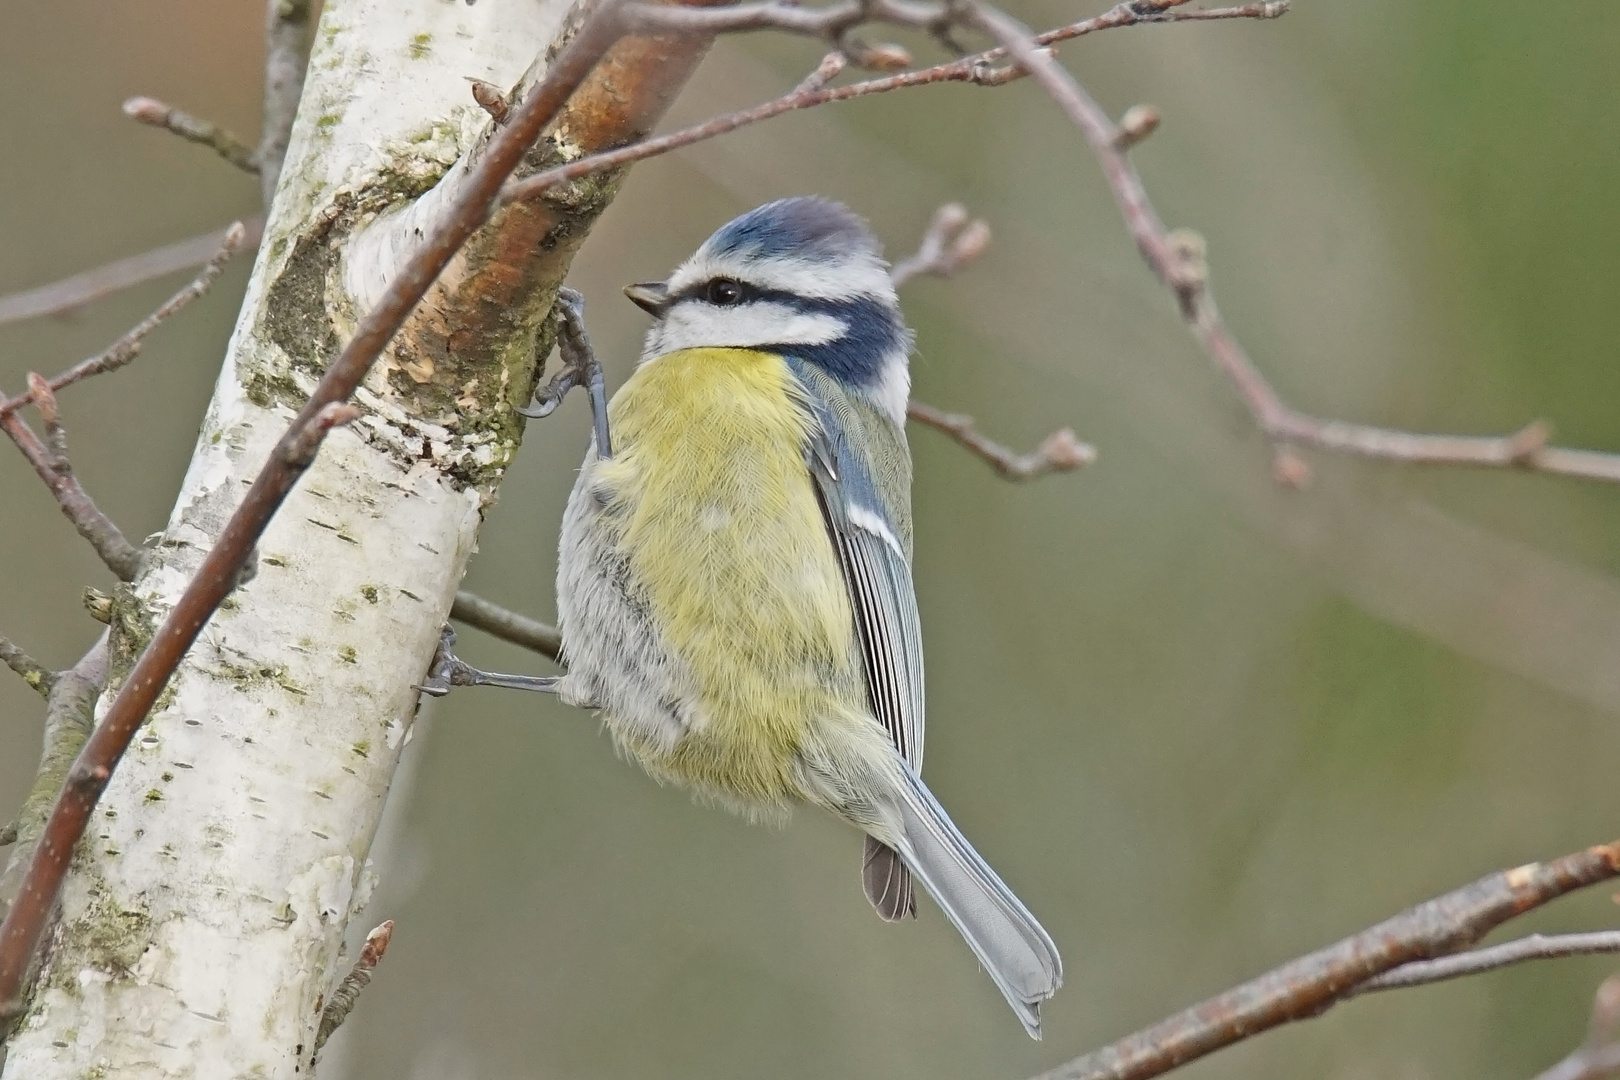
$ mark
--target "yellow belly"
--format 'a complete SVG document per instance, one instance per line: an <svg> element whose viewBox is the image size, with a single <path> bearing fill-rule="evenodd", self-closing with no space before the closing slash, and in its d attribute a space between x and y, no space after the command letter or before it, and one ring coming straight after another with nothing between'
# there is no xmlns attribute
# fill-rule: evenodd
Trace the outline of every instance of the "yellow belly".
<svg viewBox="0 0 1620 1080"><path fill-rule="evenodd" d="M700 692L688 706L691 726L672 748L628 745L650 770L734 802L771 805L801 795L794 762L809 741L824 742L824 727L861 723L864 701L854 650L852 609L803 456L809 420L790 395L792 375L780 357L744 349L695 349L672 353L643 365L615 396L610 409L615 457L596 466L618 548L628 559L631 582L664 634L665 643L692 671Z"/></svg>

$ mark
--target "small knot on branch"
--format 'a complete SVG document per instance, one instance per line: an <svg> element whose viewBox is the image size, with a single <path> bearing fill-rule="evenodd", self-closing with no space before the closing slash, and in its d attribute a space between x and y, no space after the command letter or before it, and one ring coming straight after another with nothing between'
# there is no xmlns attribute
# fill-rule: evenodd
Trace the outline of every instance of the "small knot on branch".
<svg viewBox="0 0 1620 1080"><path fill-rule="evenodd" d="M1151 17L1162 14L1172 8L1185 4L1189 0L1133 0L1128 6L1133 13L1142 17Z"/></svg>
<svg viewBox="0 0 1620 1080"><path fill-rule="evenodd" d="M1207 243L1204 237L1196 231L1188 228L1177 228L1165 236L1171 263L1166 268L1168 283L1183 298L1184 304L1208 285Z"/></svg>
<svg viewBox="0 0 1620 1080"><path fill-rule="evenodd" d="M952 275L980 257L987 249L992 238L990 226L981 219L973 219L965 207L955 202L940 206L933 216L916 253L895 265L891 271L891 278L897 288L914 277L926 274L944 277Z"/></svg>
<svg viewBox="0 0 1620 1080"><path fill-rule="evenodd" d="M910 52L898 43L886 42L871 45L852 35L845 35L838 40L839 49L856 65L872 70L890 72L902 71L912 66L913 58Z"/></svg>
<svg viewBox="0 0 1620 1080"><path fill-rule="evenodd" d="M1156 107L1149 104L1138 104L1129 108L1121 118L1113 138L1113 146L1119 150L1126 150L1140 143L1156 131L1162 120L1162 115Z"/></svg>
<svg viewBox="0 0 1620 1080"><path fill-rule="evenodd" d="M110 625L112 618L113 599L110 595L92 587L86 587L83 592L82 601L86 610L95 621L106 625Z"/></svg>
<svg viewBox="0 0 1620 1080"><path fill-rule="evenodd" d="M1551 428L1544 420L1536 420L1528 424L1522 429L1507 437L1506 443L1509 461L1514 464L1523 465L1530 464L1535 455L1546 447L1551 437Z"/></svg>
<svg viewBox="0 0 1620 1080"><path fill-rule="evenodd" d="M1272 458L1273 479L1281 486L1290 490L1302 490L1309 486L1313 478L1313 472L1311 466L1293 447L1280 446L1275 449Z"/></svg>
<svg viewBox="0 0 1620 1080"><path fill-rule="evenodd" d="M1071 428L1062 428L1052 433L1040 444L1034 456L1043 460L1051 471L1070 471L1094 464L1098 456L1095 447L1080 441Z"/></svg>
<svg viewBox="0 0 1620 1080"><path fill-rule="evenodd" d="M495 124L500 125L505 121L510 111L510 104L506 96L498 86L482 80L471 79L471 92L475 101L492 119Z"/></svg>
<svg viewBox="0 0 1620 1080"><path fill-rule="evenodd" d="M807 75L794 89L794 94L811 92L822 89L841 73L847 66L850 60L840 51L835 50L825 55L814 70Z"/></svg>

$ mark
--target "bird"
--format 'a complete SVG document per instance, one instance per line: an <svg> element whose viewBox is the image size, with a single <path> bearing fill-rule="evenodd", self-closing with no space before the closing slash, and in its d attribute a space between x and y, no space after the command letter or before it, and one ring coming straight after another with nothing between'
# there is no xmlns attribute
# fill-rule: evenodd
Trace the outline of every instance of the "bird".
<svg viewBox="0 0 1620 1080"><path fill-rule="evenodd" d="M628 286L625 294L653 318L639 364L600 415L564 513L559 542L557 600L565 675L549 679L496 676L463 680L553 690L566 702L596 710L620 749L652 775L756 819L779 819L794 803L822 807L864 833L862 888L880 917L893 922L915 914L914 882L921 884L965 940L1032 1038L1040 1039L1040 1007L1062 984L1061 958L1046 931L968 842L921 779L925 724L922 644L912 575L911 462L905 431L912 341L877 241L865 223L839 202L807 195L767 203L723 225L665 280ZM576 364L558 378L563 390L587 380ZM561 394L550 387L531 416L551 411ZM571 315L575 351L583 339L577 306ZM602 409L598 375L592 411Z"/></svg>

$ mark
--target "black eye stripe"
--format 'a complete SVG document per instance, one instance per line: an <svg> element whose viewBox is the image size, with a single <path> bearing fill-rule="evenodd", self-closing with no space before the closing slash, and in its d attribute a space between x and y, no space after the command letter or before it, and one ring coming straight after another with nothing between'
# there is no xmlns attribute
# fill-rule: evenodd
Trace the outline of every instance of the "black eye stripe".
<svg viewBox="0 0 1620 1080"><path fill-rule="evenodd" d="M769 293L739 279L725 276L719 276L690 284L670 296L672 304L691 300L718 306L735 306L767 298L787 300L791 301L792 297L784 293ZM716 286L729 285L737 290L734 299L718 300L713 294Z"/></svg>

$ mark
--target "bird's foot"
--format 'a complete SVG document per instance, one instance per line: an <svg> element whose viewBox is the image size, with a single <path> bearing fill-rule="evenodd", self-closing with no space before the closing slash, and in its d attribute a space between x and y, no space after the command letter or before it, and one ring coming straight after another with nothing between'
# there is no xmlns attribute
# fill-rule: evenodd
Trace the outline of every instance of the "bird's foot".
<svg viewBox="0 0 1620 1080"><path fill-rule="evenodd" d="M414 688L433 697L443 697L455 686L493 686L557 694L561 676L539 677L488 672L475 668L456 657L452 650L457 637L454 630L447 625L443 628L437 648L425 679Z"/></svg>
<svg viewBox="0 0 1620 1080"><path fill-rule="evenodd" d="M516 409L520 414L532 418L542 418L551 414L571 389L585 386L589 394L598 458L609 459L612 453L602 367L591 346L584 324L584 298L578 291L564 287L559 290L554 311L557 321L557 342L564 368L544 386L537 390L529 406Z"/></svg>

